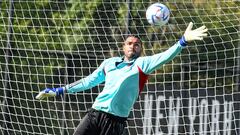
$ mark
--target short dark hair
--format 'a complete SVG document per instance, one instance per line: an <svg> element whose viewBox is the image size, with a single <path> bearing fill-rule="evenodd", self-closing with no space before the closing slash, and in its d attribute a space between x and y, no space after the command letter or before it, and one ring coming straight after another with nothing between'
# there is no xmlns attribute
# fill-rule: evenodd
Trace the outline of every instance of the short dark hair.
<svg viewBox="0 0 240 135"><path fill-rule="evenodd" d="M142 42L139 36L133 35L129 35L127 36L126 37L124 41L128 38L131 37L137 38L139 41L142 47Z"/></svg>

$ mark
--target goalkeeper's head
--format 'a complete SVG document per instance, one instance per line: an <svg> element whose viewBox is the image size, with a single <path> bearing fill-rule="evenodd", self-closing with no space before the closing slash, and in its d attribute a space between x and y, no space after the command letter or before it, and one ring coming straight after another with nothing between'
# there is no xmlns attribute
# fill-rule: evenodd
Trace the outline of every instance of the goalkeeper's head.
<svg viewBox="0 0 240 135"><path fill-rule="evenodd" d="M140 39L141 38L139 38L135 36L131 35L132 36L128 36L124 42L123 46L124 58L125 61L131 61L133 59L137 58L141 55L142 51L142 43Z"/></svg>

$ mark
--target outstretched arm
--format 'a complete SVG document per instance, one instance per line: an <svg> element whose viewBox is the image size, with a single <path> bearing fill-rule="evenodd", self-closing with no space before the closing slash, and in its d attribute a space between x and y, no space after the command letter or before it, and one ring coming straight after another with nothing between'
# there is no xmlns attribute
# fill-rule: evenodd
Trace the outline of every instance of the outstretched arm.
<svg viewBox="0 0 240 135"><path fill-rule="evenodd" d="M103 64L91 74L88 76L80 80L75 82L68 85L66 85L66 89L67 93L74 93L86 90L98 85L99 84L105 81L104 65Z"/></svg>
<svg viewBox="0 0 240 135"><path fill-rule="evenodd" d="M36 97L36 99L46 99L44 98L59 96L64 95L65 92L69 93L73 93L78 92L89 89L103 82L104 82L105 78L104 67L104 63L106 62L103 62L93 73L86 77L81 79L80 80L70 84L63 87L55 88L47 88L41 91Z"/></svg>
<svg viewBox="0 0 240 135"><path fill-rule="evenodd" d="M190 42L196 40L203 40L203 37L206 37L208 29L204 26L202 26L196 29L192 30L193 24L194 23L190 22L184 33L184 34L180 40L173 46L171 47L167 50L161 53L150 56L144 57L143 60L145 62L140 62L143 63L141 69L142 69L144 73L149 74L155 70L156 69L160 67L164 64L170 61L176 57L181 51L183 47L184 47Z"/></svg>

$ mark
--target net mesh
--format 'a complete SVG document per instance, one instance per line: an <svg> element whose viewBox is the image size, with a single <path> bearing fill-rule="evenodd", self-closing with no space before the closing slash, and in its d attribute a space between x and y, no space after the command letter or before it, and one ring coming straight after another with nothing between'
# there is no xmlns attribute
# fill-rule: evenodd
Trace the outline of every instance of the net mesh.
<svg viewBox="0 0 240 135"><path fill-rule="evenodd" d="M143 55L152 55L166 50L180 39L189 22L194 22L194 29L205 24L209 30L208 37L201 41L192 42L172 61L152 73L141 95L132 110L127 123L126 134L166 134L183 135L187 134L236 135L240 134L240 95L239 91L240 59L240 19L240 2L236 0L180 0L158 1L170 7L171 16L168 24L162 27L155 27L148 24L145 17L145 10L155 1L133 0L88 0L76 1L72 0L58 1L37 0L33 1L1 0L0 5L0 81L0 104L0 134L22 135L29 134L38 135L42 134L67 135L73 134L74 130L93 103L95 98L103 88L103 84L86 91L41 101L34 99L37 93L47 87L60 87L78 80L92 73L100 64L103 60L115 56L121 56L123 40L129 33L141 37L144 47Z"/></svg>

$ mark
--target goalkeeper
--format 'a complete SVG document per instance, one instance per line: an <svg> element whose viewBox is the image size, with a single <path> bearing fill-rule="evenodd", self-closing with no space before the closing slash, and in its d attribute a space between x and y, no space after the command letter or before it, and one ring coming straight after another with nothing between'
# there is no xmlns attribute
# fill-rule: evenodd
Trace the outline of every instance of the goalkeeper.
<svg viewBox="0 0 240 135"><path fill-rule="evenodd" d="M123 134L126 123L127 118L134 104L142 90L147 79L149 74L153 72L155 69L159 68L164 64L170 61L180 53L182 49L186 46L188 42L195 40L202 40L207 34L207 28L204 26L198 28L192 31L193 22L190 22L183 36L177 43L167 50L161 53L156 54L151 56L140 57L142 50L142 43L140 39L134 36L129 36L124 42L123 48L124 56L122 57L115 57L104 60L100 66L91 74L85 78L80 79L80 80L66 86L57 88L47 88L39 93L36 97L38 99L43 99L48 97L64 95L62 94L67 93L74 93L83 91L91 88L101 83L105 82L105 86L101 92L97 97L90 110L81 121L74 133L74 135L119 135Z"/></svg>

